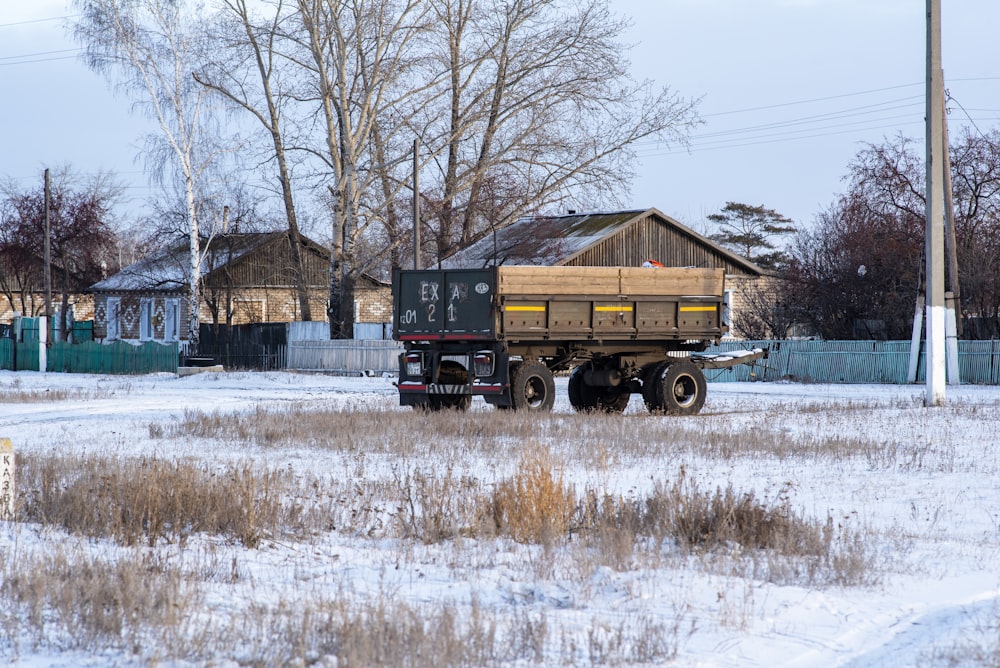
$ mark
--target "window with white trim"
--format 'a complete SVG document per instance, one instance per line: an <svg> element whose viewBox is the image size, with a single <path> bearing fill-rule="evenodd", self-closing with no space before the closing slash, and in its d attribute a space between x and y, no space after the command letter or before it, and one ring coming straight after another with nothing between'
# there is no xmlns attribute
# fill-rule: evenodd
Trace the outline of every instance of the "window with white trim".
<svg viewBox="0 0 1000 668"><path fill-rule="evenodd" d="M155 335L155 322L154 318L155 310L155 301L151 298L140 298L139 340L146 341L154 339Z"/></svg>
<svg viewBox="0 0 1000 668"><path fill-rule="evenodd" d="M106 313L105 317L106 333L106 339L110 341L121 339L120 316L121 308L120 297L107 297L106 302Z"/></svg>
<svg viewBox="0 0 1000 668"><path fill-rule="evenodd" d="M180 299L164 299L164 341L169 342L179 341L180 335Z"/></svg>

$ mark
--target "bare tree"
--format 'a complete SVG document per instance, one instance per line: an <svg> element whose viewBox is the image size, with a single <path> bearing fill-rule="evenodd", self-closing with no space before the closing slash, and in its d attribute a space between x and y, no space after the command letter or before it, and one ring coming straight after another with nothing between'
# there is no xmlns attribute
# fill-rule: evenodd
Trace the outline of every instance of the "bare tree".
<svg viewBox="0 0 1000 668"><path fill-rule="evenodd" d="M150 155L163 169L168 155L177 170L185 197L189 243L189 340L197 344L199 332L200 235L197 205L199 181L216 156L212 143L213 134L209 129L212 112L207 100L208 90L195 82L192 75L199 61L203 31L197 24L198 15L182 0L73 0L79 16L75 24L75 37L84 45L86 61L91 68L118 82L119 87L158 123L160 134L156 144L164 149L164 154L151 149Z"/></svg>
<svg viewBox="0 0 1000 668"><path fill-rule="evenodd" d="M250 115L266 133L273 149L271 155L277 170L281 198L290 237L293 271L302 320L312 320L311 308L305 280L301 250L302 243L296 210L291 168L285 138L286 119L284 109L290 93L283 85L278 49L284 30L282 26L290 18L284 0L255 5L260 9L267 9L271 14L256 20L248 8L246 0L224 0L219 18L219 25L213 41L222 47L215 58L195 74L195 80L221 95L231 104Z"/></svg>
<svg viewBox="0 0 1000 668"><path fill-rule="evenodd" d="M642 139L683 142L689 129L696 123L695 102L680 98L668 88L655 89L650 82L633 82L628 75L627 48L620 43L627 23L609 12L607 0L512 0L501 4L479 0L430 0L439 30L437 57L448 76L445 81L444 108L432 107L425 143L438 146L440 199L435 208L437 249L439 258L528 213L565 202L571 197L599 202L615 202L614 192L626 192L633 173L630 146Z"/></svg>
<svg viewBox="0 0 1000 668"><path fill-rule="evenodd" d="M952 179L955 208L956 245L959 259L959 277L961 285L962 312L971 319L966 323L972 326L971 335L980 338L994 338L1000 336L1000 220L1000 130L993 129L985 133L973 133L967 130L954 140L951 149Z"/></svg>
<svg viewBox="0 0 1000 668"><path fill-rule="evenodd" d="M999 331L996 326L1000 310L1000 274L995 269L1000 261L1000 131L972 132L967 129L954 139L950 147L955 217L956 245L961 302L958 316L974 318L977 326L985 324L985 336ZM922 226L925 210L923 159L913 140L899 135L882 143L865 147L850 165L850 194L869 216L913 221ZM872 248L880 257L887 256L897 264L920 264L920 259L898 254L899 248L890 243ZM920 283L919 273L911 277L915 289Z"/></svg>
<svg viewBox="0 0 1000 668"><path fill-rule="evenodd" d="M110 223L112 205L121 189L110 175L100 174L78 188L73 185L74 177L67 169L56 173L48 202L50 257L53 283L60 293L62 306L60 311L64 319L69 311L71 293L80 293L102 278L109 265L115 263L116 238ZM34 296L43 290L46 198L40 183L35 189L22 191L8 185L0 211L0 262L4 266L0 276L0 289L14 308L19 303L21 312L31 314L35 309Z"/></svg>
<svg viewBox="0 0 1000 668"><path fill-rule="evenodd" d="M918 288L923 242L923 219L899 210L885 209L868 200L863 193L852 192L842 197L817 219L813 229L800 233L791 252L792 258L784 274L789 292L784 301L795 310L798 322L806 323L824 339L879 338L903 339L908 337L912 320L914 299Z"/></svg>
<svg viewBox="0 0 1000 668"><path fill-rule="evenodd" d="M309 60L302 62L311 72L326 149L316 153L324 162L332 177L328 190L333 223L330 275L329 318L332 338L350 338L353 333L354 284L369 264L355 253L359 238L377 218L383 204L376 200L374 184L378 182L378 173L370 159L370 148L377 127L384 136L406 124L400 117L427 87L406 78L414 62L410 50L417 51L415 42L425 29L426 4L420 0L297 0L298 16L302 25L301 43Z"/></svg>

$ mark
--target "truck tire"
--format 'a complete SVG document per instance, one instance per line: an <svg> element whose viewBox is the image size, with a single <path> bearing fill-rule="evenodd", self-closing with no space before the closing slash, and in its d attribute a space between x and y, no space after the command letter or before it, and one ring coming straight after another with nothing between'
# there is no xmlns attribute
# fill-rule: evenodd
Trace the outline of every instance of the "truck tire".
<svg viewBox="0 0 1000 668"><path fill-rule="evenodd" d="M585 373L592 368L592 363L586 363L575 368L571 374L568 383L568 394L571 405L577 412L597 411L611 413L625 411L631 397L631 393L625 385L617 387L599 387L590 385L585 382Z"/></svg>
<svg viewBox="0 0 1000 668"><path fill-rule="evenodd" d="M586 384L584 379L584 375L589 365L579 365L571 373L568 382L567 392L571 406L578 412L584 412L593 410L597 407L598 401L594 389Z"/></svg>
<svg viewBox="0 0 1000 668"><path fill-rule="evenodd" d="M704 405L706 393L706 383L704 375L700 369L689 361L678 361L669 364L659 384L659 398L662 410L669 415L693 415L698 413Z"/></svg>
<svg viewBox="0 0 1000 668"><path fill-rule="evenodd" d="M662 380L670 364L669 362L661 362L648 368L643 376L642 383L642 391L644 402L647 408L652 413L664 411L662 395Z"/></svg>
<svg viewBox="0 0 1000 668"><path fill-rule="evenodd" d="M472 395L464 394L434 394L429 396L429 406L431 410L437 411L447 409L455 409L461 411L468 410L471 404ZM460 363L450 360L442 361L439 371L438 378L439 384L464 385L468 383L468 371Z"/></svg>
<svg viewBox="0 0 1000 668"><path fill-rule="evenodd" d="M513 408L517 410L540 412L550 412L554 404L555 394L555 386L552 372L541 362L524 362L512 370L510 388L512 398Z"/></svg>
<svg viewBox="0 0 1000 668"><path fill-rule="evenodd" d="M430 409L434 411L453 409L464 411L468 410L471 404L471 395L431 395L428 400Z"/></svg>

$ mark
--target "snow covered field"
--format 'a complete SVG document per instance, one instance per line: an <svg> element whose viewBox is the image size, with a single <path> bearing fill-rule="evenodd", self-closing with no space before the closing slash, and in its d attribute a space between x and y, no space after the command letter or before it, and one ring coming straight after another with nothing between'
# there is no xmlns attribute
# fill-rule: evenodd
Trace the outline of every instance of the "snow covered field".
<svg viewBox="0 0 1000 668"><path fill-rule="evenodd" d="M1000 665L1000 387L949 387L947 407L924 408L922 387L711 383L702 415L688 418L650 416L635 396L625 416L575 415L569 406L562 377L553 415L527 416L496 411L477 400L468 415L415 413L399 407L391 379L246 372L126 377L0 372L0 437L11 438L20 462L43 457L76 455L128 460L144 457L283 471L340 491L357 488L364 501L331 499L330 528L300 537L267 536L253 549L224 536L198 535L185 541L128 547L40 523L0 522L1 588L22 575L15 565L57 553L81 563L155 557L159 570L181 573L192 603L175 603L186 620L161 633L140 624L118 642L84 642L65 626L16 619L26 610L0 598L0 658L17 666L133 665L260 665L273 660L302 617L341 607L385 608L382 622L404 614L444 627L477 628L494 643L478 662L521 665L831 666ZM566 538L542 545L477 535L423 541L400 529L415 481L457 480L483 490L513 475L527 447L544 447L579 494L588 489L621 499L640 498L682 476L706 491L729 487L770 504L783 504L862 543L864 573L826 564L812 569L759 548L734 544L698 551L638 539L617 550ZM287 416L289 432L310 414L336 412L340 431L292 443L277 434L242 438L172 430L177 423L222 422L233 414L248 425L269 424L262 415ZM304 648L300 664L337 665L334 650ZM440 649L441 655L395 659L407 665L429 665L461 654ZM354 631L388 643L388 630L361 626Z"/></svg>

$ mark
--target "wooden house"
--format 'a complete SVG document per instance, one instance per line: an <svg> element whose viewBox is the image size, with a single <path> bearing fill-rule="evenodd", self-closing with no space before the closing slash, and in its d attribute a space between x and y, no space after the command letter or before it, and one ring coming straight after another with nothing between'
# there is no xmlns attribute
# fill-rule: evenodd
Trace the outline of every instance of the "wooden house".
<svg viewBox="0 0 1000 668"><path fill-rule="evenodd" d="M293 276L288 232L236 233L216 236L202 243L200 322L233 325L268 322L289 322L303 319ZM91 286L94 297L94 337L99 340L186 341L189 317L188 280L189 246L186 238L164 250L148 257ZM330 252L327 248L302 236L302 255L312 320L327 320ZM378 303L391 304L389 284L368 277L358 283L356 305L359 318L392 318L383 316Z"/></svg>
<svg viewBox="0 0 1000 668"><path fill-rule="evenodd" d="M725 298L729 317L747 304L743 296L759 290L761 284L767 281L764 270L752 262L732 252L657 210L653 209L597 213L572 213L565 215L527 217L485 236L476 243L451 255L440 264L445 268L475 268L498 265L565 266L616 266L639 267L645 263L670 267L698 267L721 268L725 270L727 287Z"/></svg>

